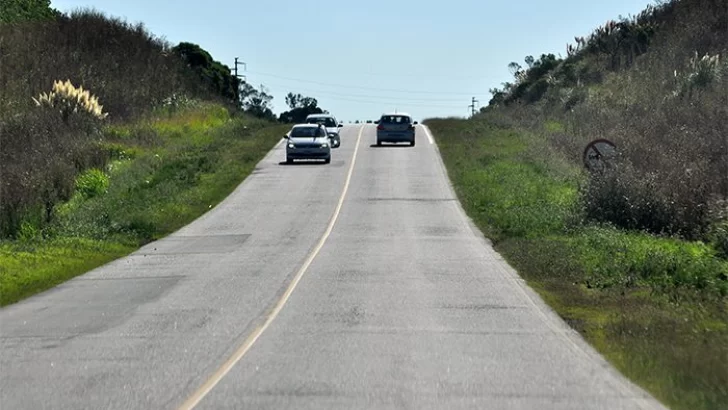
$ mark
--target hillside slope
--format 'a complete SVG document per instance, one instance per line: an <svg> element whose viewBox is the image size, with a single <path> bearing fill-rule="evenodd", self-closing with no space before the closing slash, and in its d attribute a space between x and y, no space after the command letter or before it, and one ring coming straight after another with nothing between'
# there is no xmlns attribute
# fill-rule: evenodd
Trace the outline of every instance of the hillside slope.
<svg viewBox="0 0 728 410"><path fill-rule="evenodd" d="M564 59L551 54L525 58L525 67L511 62L514 81L494 90L490 104L469 120L433 119L425 120L437 141L455 188L466 210L496 247L553 308L617 367L665 403L679 409L720 409L728 404L728 137L728 2L717 0L678 0L651 7L634 17L608 22L586 38L577 37ZM582 161L586 144L600 138L614 142L618 151L605 170L589 172Z"/></svg>
<svg viewBox="0 0 728 410"><path fill-rule="evenodd" d="M550 146L575 163L582 160L578 155L590 139L605 138L616 144L620 153L619 164L611 173L592 180L585 193L586 217L630 229L643 229L653 233L677 235L689 239L713 240L724 254L728 254L728 238L714 225L722 219L728 196L728 3L720 0L679 0L648 8L638 16L608 22L586 38L576 36L577 44L567 46L568 56L562 60L546 54L533 61L526 59L530 66L524 69L512 62L516 78L502 90L493 90L495 96L482 112L506 112L522 126L536 128L546 121L556 121L563 127L563 131L549 134Z"/></svg>
<svg viewBox="0 0 728 410"><path fill-rule="evenodd" d="M186 42L174 47L146 31L142 24L133 25L91 9L64 14L50 8L47 0L3 0L0 30L0 265L0 306L46 289L171 232L201 215L223 198L250 173L255 164L279 140L286 127L254 116L249 112L262 113L267 119L271 114L236 98L236 89L243 86L228 68L195 44ZM247 86L246 96L256 91Z"/></svg>

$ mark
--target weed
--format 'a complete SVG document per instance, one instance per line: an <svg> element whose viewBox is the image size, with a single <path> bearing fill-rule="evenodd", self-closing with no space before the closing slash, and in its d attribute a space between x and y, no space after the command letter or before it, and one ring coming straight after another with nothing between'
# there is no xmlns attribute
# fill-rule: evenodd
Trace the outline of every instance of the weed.
<svg viewBox="0 0 728 410"><path fill-rule="evenodd" d="M109 178L104 172L98 169L90 169L77 177L76 182L76 190L86 198L92 198L104 194L108 190L109 184Z"/></svg>

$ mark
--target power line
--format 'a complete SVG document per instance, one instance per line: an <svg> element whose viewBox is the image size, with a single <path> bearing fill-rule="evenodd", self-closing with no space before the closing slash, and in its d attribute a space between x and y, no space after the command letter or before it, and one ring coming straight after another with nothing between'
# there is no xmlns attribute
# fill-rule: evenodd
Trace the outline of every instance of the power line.
<svg viewBox="0 0 728 410"><path fill-rule="evenodd" d="M438 108L455 108L462 107L459 105L431 104L413 103L406 102L396 101L371 101L341 97L327 97L333 100L352 102L368 104L385 105L393 104L399 102L403 105L411 106L415 107Z"/></svg>
<svg viewBox="0 0 728 410"><path fill-rule="evenodd" d="M368 73L359 73L359 74L368 76L383 77L403 77L410 78L414 77L429 78L453 78L453 74L440 74L442 75L434 74L399 74L377 73L370 72ZM483 76L466 76L458 74L456 78L463 79L483 79Z"/></svg>
<svg viewBox="0 0 728 410"><path fill-rule="evenodd" d="M388 89L356 86L321 82L309 80L280 76L272 74L250 71L248 73L254 74L287 80L309 83L325 86L333 87L361 89L365 90L376 91L395 92L416 94L445 95L471 95L471 93L448 92L420 91L406 90Z"/></svg>
<svg viewBox="0 0 728 410"><path fill-rule="evenodd" d="M431 108L456 108L462 106L450 105L427 104L411 103L403 103L399 105L406 106L418 107ZM366 101L362 100L339 98L332 98L332 99L351 102L370 104L383 105L393 104L395 102Z"/></svg>
<svg viewBox="0 0 728 410"><path fill-rule="evenodd" d="M418 98L405 98L386 96L354 94L347 94L335 93L328 91L324 91L302 88L296 86L277 84L272 84L268 83L265 87L272 87L280 89L287 89L291 92L300 92L311 93L317 96L320 95L326 95L342 97L365 98L371 98L381 100L390 100L400 102L409 102L407 101L416 102L454 102L461 101L461 99Z"/></svg>

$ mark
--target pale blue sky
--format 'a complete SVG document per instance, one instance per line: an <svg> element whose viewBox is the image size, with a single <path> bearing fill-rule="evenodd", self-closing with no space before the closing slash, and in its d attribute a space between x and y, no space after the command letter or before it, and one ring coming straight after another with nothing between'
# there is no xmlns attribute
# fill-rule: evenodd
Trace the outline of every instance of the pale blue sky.
<svg viewBox="0 0 728 410"><path fill-rule="evenodd" d="M286 110L285 95L290 91L317 98L321 107L330 111L342 121L376 119L384 111L396 110L410 112L417 120L435 116L466 116L473 95L484 106L490 98L488 90L512 79L507 67L512 60L521 63L526 55L537 57L544 53L565 54L566 44L574 42L574 36L586 35L609 19L637 14L653 0L519 0L454 0L445 2L373 0L353 2L326 0L305 2L286 0L271 1L105 0L53 0L52 6L62 11L90 7L133 23L142 22L154 34L174 44L183 41L197 43L216 59L232 67L236 56L247 65L247 80L257 87L262 83L272 92L275 113Z"/></svg>

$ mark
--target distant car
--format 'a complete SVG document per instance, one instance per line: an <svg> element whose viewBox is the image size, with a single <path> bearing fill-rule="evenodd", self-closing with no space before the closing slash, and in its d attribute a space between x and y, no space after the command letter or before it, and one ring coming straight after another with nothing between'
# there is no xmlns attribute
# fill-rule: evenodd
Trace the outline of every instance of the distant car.
<svg viewBox="0 0 728 410"><path fill-rule="evenodd" d="M409 142L410 146L415 146L415 126L419 123L416 121L412 122L412 117L406 113L385 113L380 118L377 126L376 143L379 147L384 142L390 142L394 143L403 142Z"/></svg>
<svg viewBox="0 0 728 410"><path fill-rule="evenodd" d="M295 159L323 159L325 163L330 163L331 157L331 149L332 137L328 135L326 128L321 124L298 124L293 126L291 130L284 138L287 139L286 150L286 162L289 164L293 163Z"/></svg>
<svg viewBox="0 0 728 410"><path fill-rule="evenodd" d="M366 123L371 124L372 122L372 120L367 120Z"/></svg>
<svg viewBox="0 0 728 410"><path fill-rule="evenodd" d="M321 124L325 127L327 132L329 136L333 138L333 148L338 148L341 143L339 132L339 128L343 127L343 124L339 123L333 115L327 114L311 114L306 117L305 123L310 124Z"/></svg>

